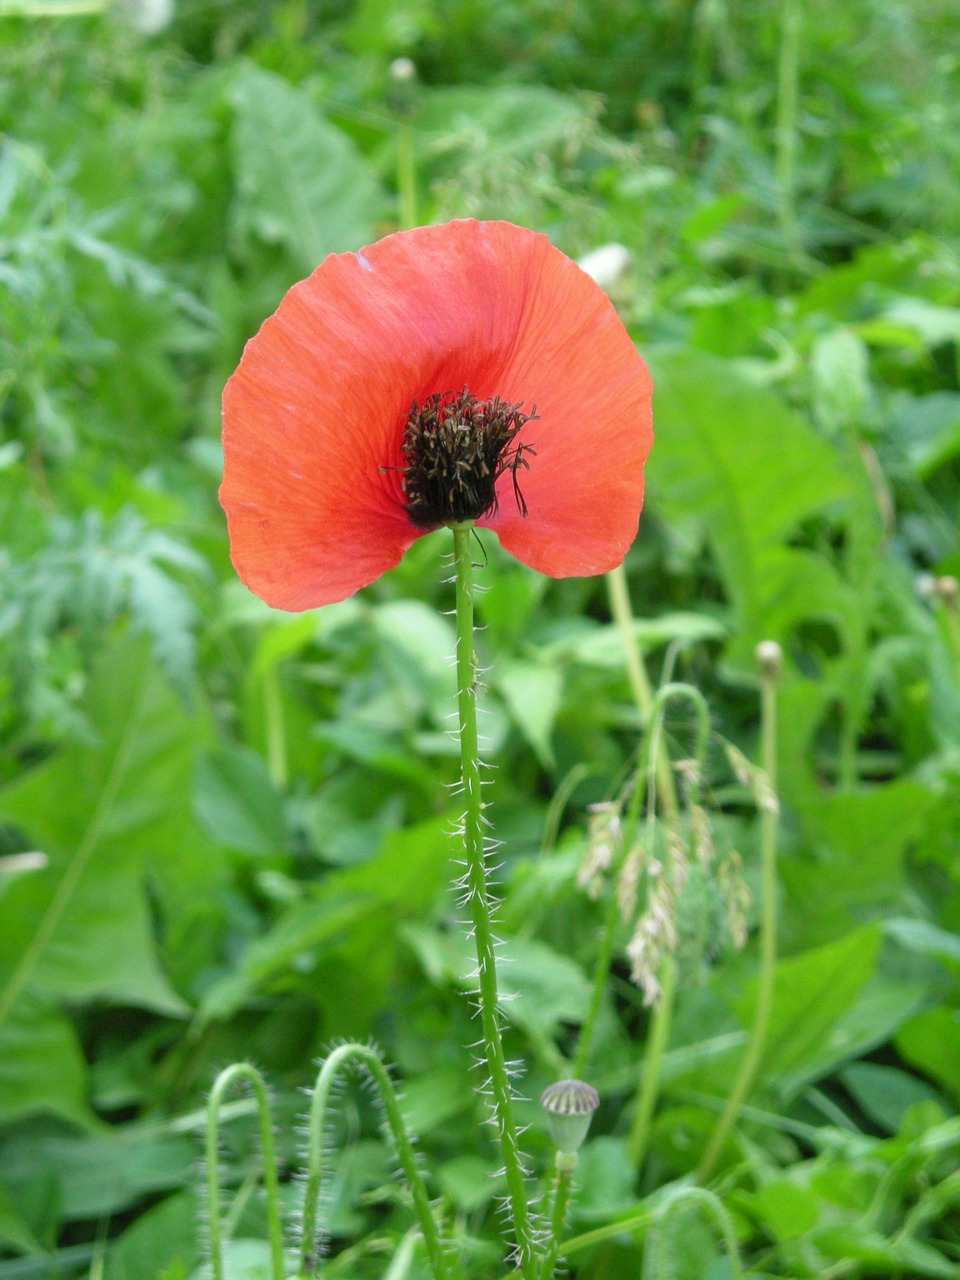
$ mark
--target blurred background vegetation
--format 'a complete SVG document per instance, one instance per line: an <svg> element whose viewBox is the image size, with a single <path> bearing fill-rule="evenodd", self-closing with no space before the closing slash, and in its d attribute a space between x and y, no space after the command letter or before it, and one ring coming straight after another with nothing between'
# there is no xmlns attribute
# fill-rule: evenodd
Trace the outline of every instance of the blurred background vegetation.
<svg viewBox="0 0 960 1280"><path fill-rule="evenodd" d="M204 1259L196 1191L202 1099L218 1068L247 1055L275 1086L286 1197L295 1207L298 1121L316 1058L339 1037L376 1037L404 1083L409 1115L425 1144L432 1187L465 1241L464 1275L497 1275L494 1163L463 1045L472 1040L450 881L452 644L442 539L422 538L397 569L351 601L302 617L270 612L234 580L219 506L219 394L244 344L289 286L329 252L357 248L407 221L496 216L538 228L573 257L616 242L631 258L609 290L655 376L657 433L640 536L627 561L637 638L653 680L677 672L708 695L714 728L703 781L715 846L738 852L755 891L758 826L753 798L731 770L725 745L757 758L756 642L772 637L785 651L779 744L781 950L772 1035L747 1115L724 1150L716 1181L752 1276L955 1276L959 1275L960 911L960 543L960 41L954 0L445 0L3 2L0 13L0 840L0 1280L86 1273L114 1280L190 1277ZM561 1071L585 1012L604 904L578 887L590 806L620 792L642 729L602 580L545 581L507 558L488 537L480 642L510 958L509 1050L525 1060L530 1097ZM755 993L756 939L740 953L718 938L716 885L696 877L678 908L682 981L664 1066L662 1099L640 1167L627 1137L650 1014L629 977L624 924L588 1073L604 1099L585 1153L571 1231L583 1233L637 1211L694 1169L735 1069ZM330 1210L334 1275L383 1276L411 1220L368 1100L347 1095ZM640 1228L580 1248L570 1263L582 1277L733 1275L711 1233L688 1215L653 1246ZM266 1275L252 1124L241 1104L224 1152L224 1178L236 1186L231 1275ZM667 721L673 758L690 753L691 723L682 709ZM549 1145L534 1107L521 1108L541 1168ZM390 74L398 56L416 64L413 86ZM424 1275L414 1254L390 1275Z"/></svg>

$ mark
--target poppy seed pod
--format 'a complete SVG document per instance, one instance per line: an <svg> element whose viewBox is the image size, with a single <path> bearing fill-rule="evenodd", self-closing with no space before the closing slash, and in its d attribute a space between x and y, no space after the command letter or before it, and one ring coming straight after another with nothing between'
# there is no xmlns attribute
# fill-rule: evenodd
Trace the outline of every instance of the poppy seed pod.
<svg viewBox="0 0 960 1280"><path fill-rule="evenodd" d="M587 1083L574 1079L565 1079L547 1087L541 1095L540 1102L548 1114L551 1133L558 1150L558 1157L574 1158L588 1131L593 1113L599 1105L599 1097L597 1091Z"/></svg>

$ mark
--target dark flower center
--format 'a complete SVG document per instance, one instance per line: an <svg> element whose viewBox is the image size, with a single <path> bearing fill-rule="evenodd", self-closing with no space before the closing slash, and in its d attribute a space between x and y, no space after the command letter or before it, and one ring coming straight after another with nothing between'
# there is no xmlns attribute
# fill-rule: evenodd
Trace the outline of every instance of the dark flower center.
<svg viewBox="0 0 960 1280"><path fill-rule="evenodd" d="M417 526L426 528L474 520L497 507L496 482L503 473L510 470L518 509L526 517L527 507L519 486L518 470L529 467L528 455L536 455L533 446L515 441L525 423L537 417L535 405L530 415L521 412L520 405L504 403L497 397L481 401L465 388L459 393L435 394L412 404L402 432L401 449L403 460L401 486L405 494L410 518Z"/></svg>

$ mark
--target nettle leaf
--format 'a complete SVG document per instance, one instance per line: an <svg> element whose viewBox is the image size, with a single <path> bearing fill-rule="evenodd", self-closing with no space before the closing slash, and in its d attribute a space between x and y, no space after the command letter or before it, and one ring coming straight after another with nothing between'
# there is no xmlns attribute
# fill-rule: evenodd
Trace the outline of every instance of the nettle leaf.
<svg viewBox="0 0 960 1280"><path fill-rule="evenodd" d="M21 1029L30 1009L43 1008L44 1037L58 1036L66 1047L69 1038L49 1014L63 1002L107 999L177 1017L187 1011L160 968L151 915L142 882L146 870L188 847L203 855L190 810L193 757L204 735L200 723L190 719L151 659L147 645L124 638L105 651L90 686L85 711L100 738L95 746L77 745L61 751L0 793L0 815L49 859L46 869L13 881L0 901L0 932L5 944L0 957L0 1060L9 1061ZM15 1087L0 1100L0 1110L10 1115L45 1104L41 1095ZM43 1039L35 1039L33 1067L39 1078L47 1079ZM60 1092L50 1104L63 1110ZM23 1045L12 1060L23 1063ZM70 1103L76 1104L76 1071Z"/></svg>
<svg viewBox="0 0 960 1280"><path fill-rule="evenodd" d="M269 244L284 246L300 269L312 270L328 253L358 248L374 238L373 230L384 209L384 196L367 162L350 139L326 119L310 97L279 76L246 64L234 78L229 96L234 109L233 146L237 191L233 225L240 239L252 234Z"/></svg>

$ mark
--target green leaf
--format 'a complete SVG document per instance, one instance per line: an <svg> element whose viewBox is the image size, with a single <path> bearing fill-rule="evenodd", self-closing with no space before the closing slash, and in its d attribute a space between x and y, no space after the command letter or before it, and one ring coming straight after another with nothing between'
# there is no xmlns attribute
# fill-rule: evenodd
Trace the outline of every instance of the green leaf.
<svg viewBox="0 0 960 1280"><path fill-rule="evenodd" d="M804 946L825 941L847 930L854 920L892 908L902 897L905 853L922 832L926 820L937 801L936 793L918 782L904 778L864 791L826 793L822 790L794 801L803 816L805 834L811 851L808 857L782 860L780 871L789 892L786 919L787 930L793 946Z"/></svg>
<svg viewBox="0 0 960 1280"><path fill-rule="evenodd" d="M146 1194L183 1186L192 1173L199 1150L194 1138L173 1134L154 1125L135 1124L92 1135L67 1136L57 1133L39 1135L25 1130L6 1141L3 1175L14 1189L31 1181L38 1168L55 1170L60 1211L67 1220L105 1218L130 1208Z"/></svg>
<svg viewBox="0 0 960 1280"><path fill-rule="evenodd" d="M831 1034L842 1014L851 1008L875 966L880 940L879 928L869 924L834 942L779 962L775 972L773 1006L761 1071L766 1079L788 1081L794 1089L798 1080L819 1069L826 1055L832 1058ZM756 992L751 998L740 1003L739 1011L745 1025L751 1024Z"/></svg>
<svg viewBox="0 0 960 1280"><path fill-rule="evenodd" d="M100 735L98 746L75 746L62 751L0 793L0 814L48 856L48 868L12 882L0 901L0 933L6 941L0 957L0 1060L8 1050L25 1000L51 1006L63 1000L110 999L176 1016L186 1011L158 964L153 923L141 880L148 864L197 841L188 802L193 757L201 725L191 721L152 661L146 644L120 640L104 653L87 695L86 714ZM38 1044L37 1071L45 1075Z"/></svg>
<svg viewBox="0 0 960 1280"><path fill-rule="evenodd" d="M308 95L279 76L246 64L235 77L229 94L234 110L233 147L237 189L234 225L239 236L255 235L267 243L285 247L300 270L312 270L328 253L358 248L374 239L374 225L383 212L383 198L371 170L350 139L327 120Z"/></svg>
<svg viewBox="0 0 960 1280"><path fill-rule="evenodd" d="M688 645L707 640L720 640L727 636L728 628L720 621L707 615L689 612L672 612L650 619L643 618L633 620L632 631L636 643L645 650L657 649L675 641ZM538 650L540 656L547 661L565 659L600 668L622 667L624 662L623 642L620 630L615 624L587 626Z"/></svg>
<svg viewBox="0 0 960 1280"><path fill-rule="evenodd" d="M910 1107L919 1102L936 1102L946 1111L944 1100L936 1091L923 1081L903 1070L871 1062L850 1063L840 1074L840 1080L867 1116L889 1133L896 1133L900 1128L904 1115Z"/></svg>
<svg viewBox="0 0 960 1280"><path fill-rule="evenodd" d="M172 1268L179 1265L184 1276L194 1264L200 1251L198 1232L196 1196L191 1190L181 1194L170 1196L141 1215L110 1248L107 1254L105 1272L106 1280L142 1280L146 1277L162 1277L171 1273Z"/></svg>
<svg viewBox="0 0 960 1280"><path fill-rule="evenodd" d="M288 843L283 801L273 785L262 759L253 751L239 746L201 755L197 765L194 801L197 818L218 844L253 854L273 854L283 851Z"/></svg>
<svg viewBox="0 0 960 1280"><path fill-rule="evenodd" d="M24 1253L40 1253L40 1246L29 1227L18 1213L5 1186L0 1183L0 1243Z"/></svg>
<svg viewBox="0 0 960 1280"><path fill-rule="evenodd" d="M956 1009L941 1005L921 1011L901 1027L896 1036L895 1043L898 1051L907 1062L949 1090L953 1096L960 1097L960 1016Z"/></svg>
<svg viewBox="0 0 960 1280"><path fill-rule="evenodd" d="M44 1111L59 1115L79 1125L86 1125L91 1121L86 1105L87 1069L76 1033L69 1021L58 1009L25 996L16 1001L0 1033L0 1121L5 1122L18 1116Z"/></svg>
<svg viewBox="0 0 960 1280"><path fill-rule="evenodd" d="M821 560L816 567L823 582L812 587L812 555L786 546L787 541L806 518L849 494L850 487L835 453L777 395L750 382L731 363L700 352L661 349L648 353L656 389L657 443L650 460L650 488L662 516L669 521L695 520L711 543L737 615L737 635L731 660L752 667L752 648L757 641L768 636L783 639L800 618L821 614L830 566Z"/></svg>
<svg viewBox="0 0 960 1280"><path fill-rule="evenodd" d="M553 769L554 761L551 734L560 707L563 684L562 674L556 667L518 660L514 660L496 668L493 675L496 686L506 702L511 717L533 749L544 768Z"/></svg>
<svg viewBox="0 0 960 1280"><path fill-rule="evenodd" d="M415 126L422 146L437 158L482 154L488 159L498 158L505 160L536 153L562 142L582 130L585 118L584 107L570 97L540 85L500 85L493 87L458 86L438 88L424 93Z"/></svg>

